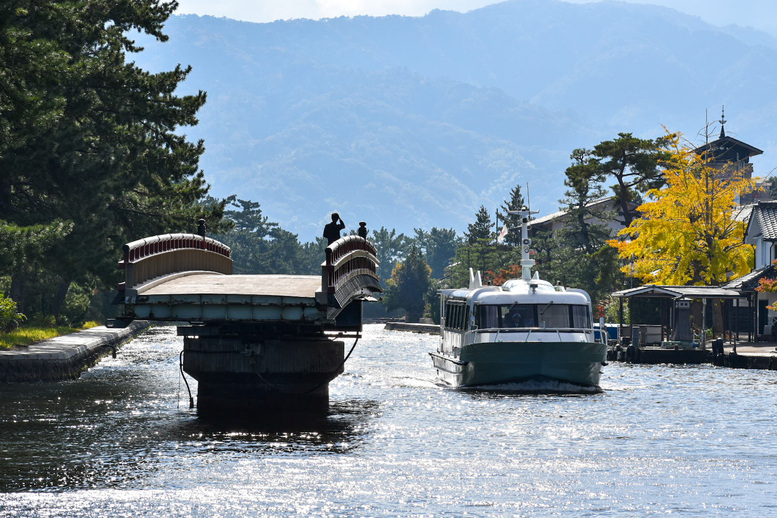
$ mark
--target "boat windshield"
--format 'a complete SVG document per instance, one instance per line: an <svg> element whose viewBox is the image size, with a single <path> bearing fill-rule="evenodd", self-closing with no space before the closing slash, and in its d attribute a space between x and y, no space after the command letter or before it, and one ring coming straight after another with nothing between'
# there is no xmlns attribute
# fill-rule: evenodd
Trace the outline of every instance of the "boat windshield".
<svg viewBox="0 0 777 518"><path fill-rule="evenodd" d="M479 329L496 328L544 328L563 329L567 328L584 329L590 329L591 325L589 308L585 305L573 305L552 303L538 304L479 305L476 312L476 324Z"/></svg>

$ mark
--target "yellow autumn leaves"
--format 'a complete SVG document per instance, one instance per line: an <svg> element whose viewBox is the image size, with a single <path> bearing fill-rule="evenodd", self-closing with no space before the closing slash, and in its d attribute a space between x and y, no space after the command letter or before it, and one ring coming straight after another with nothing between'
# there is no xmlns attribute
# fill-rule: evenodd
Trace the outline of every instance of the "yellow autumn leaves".
<svg viewBox="0 0 777 518"><path fill-rule="evenodd" d="M670 135L669 156L664 166L665 187L648 191L648 201L639 207L640 217L618 233L619 238L607 243L618 249L619 257L627 262L622 271L647 283L666 285L716 285L724 283L730 277L738 277L750 271L753 255L753 247L743 242L746 221L736 219L741 208L737 199L756 190L755 180L749 178L746 170L736 168L736 164L729 163L723 168L713 168L707 154L697 154L690 148L681 144L681 135Z"/></svg>

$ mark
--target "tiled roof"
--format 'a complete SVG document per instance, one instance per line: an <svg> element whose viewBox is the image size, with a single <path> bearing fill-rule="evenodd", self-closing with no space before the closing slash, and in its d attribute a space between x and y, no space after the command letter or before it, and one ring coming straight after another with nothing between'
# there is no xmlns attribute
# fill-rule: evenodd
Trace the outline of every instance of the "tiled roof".
<svg viewBox="0 0 777 518"><path fill-rule="evenodd" d="M529 227L540 225L556 220L563 217L568 213L568 209L563 209L556 212L540 217L531 220L528 224ZM608 197L600 198L592 201L585 205L587 208L591 208L610 203L614 205L615 199L614 195ZM619 207L615 206L616 211Z"/></svg>
<svg viewBox="0 0 777 518"><path fill-rule="evenodd" d="M758 225L754 230L760 230L763 240L777 240L777 202L761 202L754 207L749 227L755 223Z"/></svg>
<svg viewBox="0 0 777 518"><path fill-rule="evenodd" d="M643 297L660 297L698 299L742 298L742 295L736 290L725 287L711 286L681 286L649 284L634 288L618 291L613 293L614 297L622 298Z"/></svg>
<svg viewBox="0 0 777 518"><path fill-rule="evenodd" d="M774 271L774 265L770 265L758 270L754 270L747 274L732 280L721 287L726 289L743 290L751 290L758 284L758 280L761 278L773 275Z"/></svg>
<svg viewBox="0 0 777 518"><path fill-rule="evenodd" d="M742 222L748 222L751 216L753 209L755 205L744 205L739 207L735 212L733 218L735 221Z"/></svg>
<svg viewBox="0 0 777 518"><path fill-rule="evenodd" d="M694 150L695 154L700 154L709 150L717 151L718 150L724 150L732 148L736 148L741 149L747 152L747 156L750 157L762 154L763 151L733 137L722 135L719 139L699 147Z"/></svg>

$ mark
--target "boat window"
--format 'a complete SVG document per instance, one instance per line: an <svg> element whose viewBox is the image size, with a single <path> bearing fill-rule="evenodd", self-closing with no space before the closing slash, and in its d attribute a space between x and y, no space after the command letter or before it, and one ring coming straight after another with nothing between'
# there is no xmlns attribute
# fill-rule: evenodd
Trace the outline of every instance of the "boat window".
<svg viewBox="0 0 777 518"><path fill-rule="evenodd" d="M445 309L445 327L447 328L463 330L467 328L469 313L469 308L462 304L455 304L447 303Z"/></svg>
<svg viewBox="0 0 777 518"><path fill-rule="evenodd" d="M572 308L573 328L585 328L587 329L591 327L589 315L588 307L583 305L573 305Z"/></svg>
<svg viewBox="0 0 777 518"><path fill-rule="evenodd" d="M476 314L476 323L479 329L498 328L507 328L536 327L536 306L528 304L511 304L509 305L483 305L479 306Z"/></svg>
<svg viewBox="0 0 777 518"><path fill-rule="evenodd" d="M488 328L494 328L499 327L499 316L500 318L499 306L493 305L480 305L476 315L477 319L476 323L479 329Z"/></svg>
<svg viewBox="0 0 777 518"><path fill-rule="evenodd" d="M570 314L568 305L560 304L547 304L540 307L539 315L540 327L547 328L570 328Z"/></svg>
<svg viewBox="0 0 777 518"><path fill-rule="evenodd" d="M510 328L536 327L535 310L535 305L518 304L508 305L500 306L501 311L502 321L501 327Z"/></svg>
<svg viewBox="0 0 777 518"><path fill-rule="evenodd" d="M590 312L588 307L584 305L574 305L551 303L543 304L514 304L492 305L479 305L476 309L476 324L479 329L508 328L552 328L561 329L574 328L578 329L591 327L590 322Z"/></svg>

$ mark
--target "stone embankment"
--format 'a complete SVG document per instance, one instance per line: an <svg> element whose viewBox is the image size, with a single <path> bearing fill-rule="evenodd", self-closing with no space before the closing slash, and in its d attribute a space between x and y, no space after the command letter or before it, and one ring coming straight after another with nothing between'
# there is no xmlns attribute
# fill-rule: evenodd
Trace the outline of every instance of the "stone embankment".
<svg viewBox="0 0 777 518"><path fill-rule="evenodd" d="M101 326L54 338L27 346L0 352L0 383L59 381L78 378L83 371L96 364L101 357L116 350L121 345L139 334L149 327L149 323L145 321L134 321L122 328L108 328Z"/></svg>
<svg viewBox="0 0 777 518"><path fill-rule="evenodd" d="M396 322L385 322L385 330L406 331L420 333L439 334L439 325L433 324L416 323Z"/></svg>

